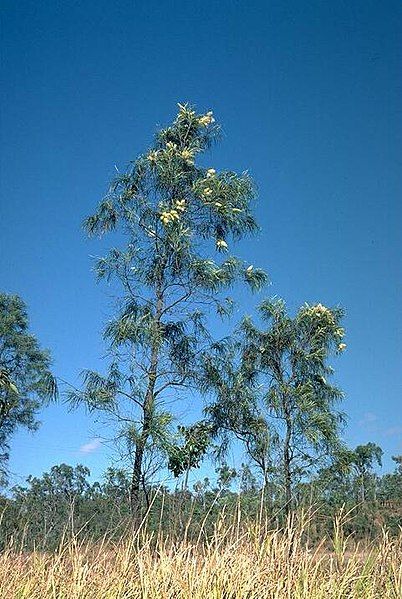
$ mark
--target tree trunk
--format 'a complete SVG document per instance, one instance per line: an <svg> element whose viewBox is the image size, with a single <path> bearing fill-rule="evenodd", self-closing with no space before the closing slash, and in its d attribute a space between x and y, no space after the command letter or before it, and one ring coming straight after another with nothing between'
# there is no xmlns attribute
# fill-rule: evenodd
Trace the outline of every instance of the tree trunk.
<svg viewBox="0 0 402 599"><path fill-rule="evenodd" d="M132 478L130 490L130 504L132 516L136 521L140 521L141 517L141 492L142 466L145 447L146 440L142 441L143 435L141 435L141 440L136 444Z"/></svg>
<svg viewBox="0 0 402 599"><path fill-rule="evenodd" d="M142 512L142 503L141 490L143 475L143 462L146 445L151 431L153 409L154 407L154 396L161 342L159 336L159 331L160 323L163 311L163 294L162 290L163 272L164 268L163 266L156 290L156 307L154 323L155 329L155 338L152 343L150 361L150 365L148 373L148 383L143 406L143 423L140 437L136 443L133 470L130 491L130 504L132 516L134 521L137 525L141 522Z"/></svg>
<svg viewBox="0 0 402 599"><path fill-rule="evenodd" d="M287 407L285 407L285 414L286 432L284 441L283 460L284 475L285 495L285 513L287 517L290 514L292 506L292 488L291 465L291 455L290 448L292 428L291 417Z"/></svg>
<svg viewBox="0 0 402 599"><path fill-rule="evenodd" d="M365 489L365 483L364 476L362 473L360 480L360 499L361 503L365 503L366 496Z"/></svg>
<svg viewBox="0 0 402 599"><path fill-rule="evenodd" d="M156 380L159 349L159 344L152 349L151 363L148 380L148 385L145 397L143 409L143 422L142 431L139 439L136 444L130 494L130 505L133 518L138 522L141 518L142 500L141 495L141 491L143 472L143 461L146 445L151 431L152 415L154 403L154 393Z"/></svg>

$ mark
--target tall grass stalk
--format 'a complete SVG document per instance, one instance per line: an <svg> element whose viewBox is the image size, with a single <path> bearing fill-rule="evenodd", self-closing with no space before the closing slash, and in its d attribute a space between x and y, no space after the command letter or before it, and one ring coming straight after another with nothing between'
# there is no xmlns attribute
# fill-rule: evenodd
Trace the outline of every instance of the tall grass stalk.
<svg viewBox="0 0 402 599"><path fill-rule="evenodd" d="M230 522L223 512L210 536L203 535L202 530L193 542L187 534L189 523L182 538L160 534L148 534L145 525L135 532L129 530L117 543L106 537L96 544L77 536L66 535L55 552L50 553L36 549L27 553L23 549L11 545L0 554L0 597L6 599L262 599L402 599L402 536L392 539L385 531L376 542L364 546L354 545L343 535L343 525L352 514L342 512L334 524L333 537L312 546L308 538L309 525L315 513L289 517L287 524L282 530L272 530L260 516L254 522L242 523L239 511Z"/></svg>

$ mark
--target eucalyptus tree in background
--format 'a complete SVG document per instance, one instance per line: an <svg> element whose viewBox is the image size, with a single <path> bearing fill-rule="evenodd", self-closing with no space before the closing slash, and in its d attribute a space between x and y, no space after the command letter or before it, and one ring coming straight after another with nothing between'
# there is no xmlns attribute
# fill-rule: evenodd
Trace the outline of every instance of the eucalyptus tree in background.
<svg viewBox="0 0 402 599"><path fill-rule="evenodd" d="M366 444L357 446L354 450L344 447L335 453L334 458L329 467L321 469L316 481L323 497L332 501L339 506L344 503L352 501L356 503L364 504L368 499L375 500L377 492L378 478L374 471L375 466L382 466L383 449L375 443L369 442ZM382 482L386 481L389 475L385 475Z"/></svg>
<svg viewBox="0 0 402 599"><path fill-rule="evenodd" d="M380 496L383 501L402 503L402 455L398 455L396 456L392 456L392 460L396 463L396 467L394 472L383 475L380 481Z"/></svg>
<svg viewBox="0 0 402 599"><path fill-rule="evenodd" d="M26 306L19 296L4 293L0 293L0 479L3 484L7 477L7 465L9 454L9 441L14 432L21 427L34 431L40 425L36 419L37 412L44 403L54 398L57 394L57 387L55 379L50 370L51 361L49 352L41 348L36 338L29 330L29 324Z"/></svg>
<svg viewBox="0 0 402 599"><path fill-rule="evenodd" d="M331 355L342 352L347 346L343 342L344 330L340 325L342 309L330 309L322 305L303 305L292 319L282 299L264 301L260 307L260 315L267 328L260 330L250 318L243 319L236 347L231 345L231 352L237 354L237 362L231 357L228 361L228 354L224 347L218 350L217 355L206 356L205 363L207 386L209 390L215 389L216 399L207 409L217 429L234 432L238 438L244 440L248 454L261 468L267 483L278 468L284 491L285 512L289 512L291 508L294 483L312 470L326 457L339 447L339 429L343 419L342 415L336 408L336 404L343 397L341 391L329 381L333 371L328 362ZM225 362L232 364L230 369L222 367Z"/></svg>
<svg viewBox="0 0 402 599"><path fill-rule="evenodd" d="M125 173L117 177L95 213L86 220L85 227L88 235L102 235L117 228L125 238L124 246L112 248L108 254L96 262L98 278L118 281L121 296L116 308L116 315L106 326L104 336L109 348L110 364L106 374L90 371L85 372L83 392L71 394L73 401L84 401L90 409L103 410L121 424L121 433L133 451L133 465L131 487L131 508L138 515L141 505L141 489L145 487L145 461L151 452L158 452L165 460L172 444L172 428L173 416L169 401L184 391L188 402L190 390L197 387L197 357L212 342L205 317L214 309L222 316L230 313L233 301L222 293L237 281L244 281L253 289L258 289L266 280L265 274L233 256L230 251L232 241L256 231L256 224L250 206L254 193L252 181L246 173L221 172L197 165L198 156L204 153L216 139L219 130L211 113L197 114L189 105L180 105L177 117L170 126L159 132L152 147L131 164Z"/></svg>
<svg viewBox="0 0 402 599"><path fill-rule="evenodd" d="M365 503L371 485L373 491L371 499L375 499L375 490L376 484L374 470L375 465L381 466L382 462L383 450L376 443L370 442L364 445L358 445L352 453L351 451L351 462L357 478L358 494L357 500Z"/></svg>

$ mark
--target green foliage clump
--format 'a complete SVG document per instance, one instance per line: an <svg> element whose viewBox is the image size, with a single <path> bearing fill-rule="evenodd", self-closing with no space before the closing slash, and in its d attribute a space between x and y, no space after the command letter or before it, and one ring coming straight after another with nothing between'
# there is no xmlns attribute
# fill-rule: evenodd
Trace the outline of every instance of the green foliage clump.
<svg viewBox="0 0 402 599"><path fill-rule="evenodd" d="M20 427L24 427L30 430L36 430L38 426L36 415L42 404L52 399L57 395L57 383L50 370L51 361L49 352L41 348L35 336L30 332L27 311L25 304L18 296L0 293L0 482L4 483L7 476L7 466L9 450L9 440L13 433Z"/></svg>
<svg viewBox="0 0 402 599"><path fill-rule="evenodd" d="M283 300L265 300L260 307L260 314L265 328L260 330L248 316L244 319L235 339L215 346L215 352L204 354L204 390L215 394L216 399L206 409L217 433L228 439L232 434L243 442L250 458L261 470L267 490L272 496L282 487L285 492L285 505L288 512L293 502L293 486L340 447L339 430L344 418L335 405L344 395L330 380L333 371L328 362L331 355L343 352L346 346L343 342L344 331L340 324L342 309L330 309L320 304L302 306L293 318L288 314Z"/></svg>

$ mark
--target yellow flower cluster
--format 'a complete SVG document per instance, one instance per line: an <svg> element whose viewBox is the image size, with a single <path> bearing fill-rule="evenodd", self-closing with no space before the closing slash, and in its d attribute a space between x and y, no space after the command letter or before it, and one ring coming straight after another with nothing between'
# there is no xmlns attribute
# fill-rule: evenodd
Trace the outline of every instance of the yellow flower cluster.
<svg viewBox="0 0 402 599"><path fill-rule="evenodd" d="M155 163L157 160L158 156L158 152L156 151L151 151L148 155L147 157L150 162Z"/></svg>
<svg viewBox="0 0 402 599"><path fill-rule="evenodd" d="M186 209L186 202L183 198L182 200L176 200L174 207L169 210L165 210L161 212L160 219L165 227L166 226L176 221L180 220L180 213L183 213Z"/></svg>
<svg viewBox="0 0 402 599"><path fill-rule="evenodd" d="M207 197L211 196L213 192L211 188L207 187L203 189L202 194Z"/></svg>
<svg viewBox="0 0 402 599"><path fill-rule="evenodd" d="M320 303L315 306L312 307L312 311L316 314L320 316L324 314L328 314L331 311Z"/></svg>
<svg viewBox="0 0 402 599"><path fill-rule="evenodd" d="M206 175L207 178L211 178L215 176L216 172L216 170L212 168L211 168L207 170Z"/></svg>
<svg viewBox="0 0 402 599"><path fill-rule="evenodd" d="M199 124L206 127L214 122L215 122L212 111L209 111L209 112L202 116L198 119Z"/></svg>
<svg viewBox="0 0 402 599"><path fill-rule="evenodd" d="M347 346L346 345L345 343L340 343L338 346L338 351L342 352L343 351L345 350Z"/></svg>
<svg viewBox="0 0 402 599"><path fill-rule="evenodd" d="M180 217L178 212L174 209L167 211L163 211L160 216L160 219L165 226L175 221L175 220L179 220Z"/></svg>
<svg viewBox="0 0 402 599"><path fill-rule="evenodd" d="M302 315L315 318L323 319L329 324L334 324L334 316L331 310L325 306L320 303L312 306L308 304L305 304L302 311Z"/></svg>
<svg viewBox="0 0 402 599"><path fill-rule="evenodd" d="M148 154L147 158L151 163L155 164L160 156L160 154L170 156L177 154L181 156L188 164L194 164L194 157L195 151L189 148L184 148L180 152L176 143L169 141L163 151L152 151Z"/></svg>
<svg viewBox="0 0 402 599"><path fill-rule="evenodd" d="M320 303L319 304L312 306L306 305L306 313L310 315L311 316L321 318L326 318L328 322L333 322L334 318L332 313L330 309Z"/></svg>
<svg viewBox="0 0 402 599"><path fill-rule="evenodd" d="M186 208L186 202L183 198L182 200L176 200L175 204L176 208L176 210L181 211L179 212L184 212Z"/></svg>
<svg viewBox="0 0 402 599"><path fill-rule="evenodd" d="M228 249L228 245L224 240L220 239L216 241L216 246L218 250L222 250L225 251Z"/></svg>
<svg viewBox="0 0 402 599"><path fill-rule="evenodd" d="M188 148L184 148L181 152L180 154L183 159L189 164L193 164L194 162L194 151Z"/></svg>
<svg viewBox="0 0 402 599"><path fill-rule="evenodd" d="M182 104L178 103L179 113L178 117L179 119L186 118L194 118L196 114L194 110L189 109L187 104Z"/></svg>

